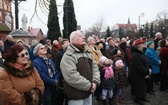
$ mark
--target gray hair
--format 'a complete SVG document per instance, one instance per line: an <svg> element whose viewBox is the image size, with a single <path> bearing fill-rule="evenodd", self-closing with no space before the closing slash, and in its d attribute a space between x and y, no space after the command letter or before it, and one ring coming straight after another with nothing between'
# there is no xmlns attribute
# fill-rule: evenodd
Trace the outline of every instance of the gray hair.
<svg viewBox="0 0 168 105"><path fill-rule="evenodd" d="M89 36L87 39L87 43L89 44L90 40L95 38L91 37L93 36Z"/></svg>
<svg viewBox="0 0 168 105"><path fill-rule="evenodd" d="M58 44L60 43L56 40L53 41L53 46L54 44Z"/></svg>
<svg viewBox="0 0 168 105"><path fill-rule="evenodd" d="M8 35L7 34L6 39L13 38L13 36L12 35Z"/></svg>
<svg viewBox="0 0 168 105"><path fill-rule="evenodd" d="M156 38L157 36L163 34L161 32L157 32L155 35Z"/></svg>
<svg viewBox="0 0 168 105"><path fill-rule="evenodd" d="M73 31L70 35L70 43L72 43L72 39L73 39L75 35L80 34L81 34L83 33L79 30L75 30L77 31Z"/></svg>

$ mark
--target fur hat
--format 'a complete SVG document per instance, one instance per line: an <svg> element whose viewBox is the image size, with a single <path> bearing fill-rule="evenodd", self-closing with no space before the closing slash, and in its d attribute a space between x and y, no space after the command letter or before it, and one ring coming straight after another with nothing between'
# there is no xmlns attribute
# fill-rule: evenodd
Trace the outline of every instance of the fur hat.
<svg viewBox="0 0 168 105"><path fill-rule="evenodd" d="M134 41L134 46L136 46L140 44L145 43L142 39L138 39Z"/></svg>
<svg viewBox="0 0 168 105"><path fill-rule="evenodd" d="M149 41L147 44L147 48L148 47L153 43L155 43L153 41Z"/></svg>
<svg viewBox="0 0 168 105"><path fill-rule="evenodd" d="M35 56L39 55L37 54L40 46L44 45L40 43L38 44L37 44L33 50L34 57Z"/></svg>
<svg viewBox="0 0 168 105"><path fill-rule="evenodd" d="M104 56L102 56L101 58L100 56L99 62L102 64L108 59Z"/></svg>

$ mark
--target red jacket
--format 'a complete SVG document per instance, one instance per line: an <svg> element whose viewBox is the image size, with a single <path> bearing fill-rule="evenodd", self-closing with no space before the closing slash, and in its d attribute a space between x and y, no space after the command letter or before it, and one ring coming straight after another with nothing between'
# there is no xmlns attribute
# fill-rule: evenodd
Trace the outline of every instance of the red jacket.
<svg viewBox="0 0 168 105"><path fill-rule="evenodd" d="M168 47L161 47L159 55L159 57L161 61L161 65L160 72L162 75L166 75L166 71L168 70Z"/></svg>

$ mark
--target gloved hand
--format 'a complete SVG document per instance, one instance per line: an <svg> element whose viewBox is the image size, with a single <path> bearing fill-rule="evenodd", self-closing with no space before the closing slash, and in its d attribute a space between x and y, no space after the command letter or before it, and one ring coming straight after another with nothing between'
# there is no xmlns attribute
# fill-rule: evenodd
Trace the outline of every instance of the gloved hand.
<svg viewBox="0 0 168 105"><path fill-rule="evenodd" d="M42 101L42 95L39 89L37 88L35 88L31 90L24 93L23 92L23 96L25 100L25 104L28 105L40 105Z"/></svg>

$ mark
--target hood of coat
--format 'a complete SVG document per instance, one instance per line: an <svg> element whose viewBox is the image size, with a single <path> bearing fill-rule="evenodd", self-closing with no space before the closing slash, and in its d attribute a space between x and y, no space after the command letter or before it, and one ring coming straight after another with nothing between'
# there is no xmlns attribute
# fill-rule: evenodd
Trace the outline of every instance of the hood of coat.
<svg viewBox="0 0 168 105"><path fill-rule="evenodd" d="M13 63L9 62L4 62L3 66L1 66L11 74L14 76L22 78L27 76L31 75L32 71L33 73L34 67L33 63L29 60L27 64L25 66L24 70L21 70L15 67Z"/></svg>

